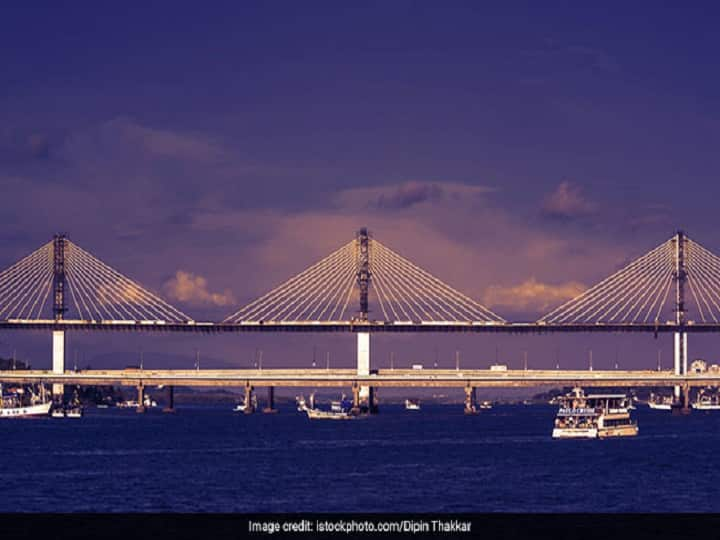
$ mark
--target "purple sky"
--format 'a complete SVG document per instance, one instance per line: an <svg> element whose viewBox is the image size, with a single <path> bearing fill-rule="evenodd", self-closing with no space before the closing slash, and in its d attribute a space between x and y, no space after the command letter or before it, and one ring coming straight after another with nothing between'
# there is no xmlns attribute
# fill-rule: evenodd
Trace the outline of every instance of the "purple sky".
<svg viewBox="0 0 720 540"><path fill-rule="evenodd" d="M200 319L220 319L351 239L358 227L369 226L376 238L509 319L531 320L670 237L677 227L714 252L720 252L717 234L719 99L717 16L709 6L667 8L652 4L496 3L363 2L359 3L229 2L191 8L168 2L116 7L77 2L70 6L39 2L6 7L0 20L0 267L4 268L63 230L76 243ZM468 365L485 366L496 358L520 365L523 349L529 349L531 366L554 366L558 349L562 367L586 366L587 348L595 350L595 366L654 367L659 346L669 366L670 339L647 336L477 336L385 336L374 340L375 360L382 367L392 349L400 363L434 362L434 348L447 366L457 348ZM355 344L350 336L135 336L109 334L71 336L69 354L99 367L132 363L142 347L149 362L180 367L192 364L193 347L200 348L209 365L249 365L256 348L263 348L266 366L309 365L315 346L319 363L329 349L333 365L353 365ZM0 335L0 356L15 348L36 365L50 365L49 337L41 333ZM715 337L690 338L690 355L718 361Z"/></svg>

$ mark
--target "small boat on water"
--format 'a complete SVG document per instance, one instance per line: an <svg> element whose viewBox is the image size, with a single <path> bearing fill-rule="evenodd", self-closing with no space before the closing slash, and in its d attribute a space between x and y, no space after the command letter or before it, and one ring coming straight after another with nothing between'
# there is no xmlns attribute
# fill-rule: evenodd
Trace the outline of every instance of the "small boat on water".
<svg viewBox="0 0 720 540"><path fill-rule="evenodd" d="M568 394L561 399L552 435L553 438L605 438L610 437L633 436L637 435L638 429L637 423L631 420L629 410L630 402L624 394L605 394L585 395L581 388L576 387Z"/></svg>
<svg viewBox="0 0 720 540"><path fill-rule="evenodd" d="M51 417L56 418L79 418L83 417L84 413L84 408L81 406L72 406L64 407L60 406L53 409L51 413Z"/></svg>
<svg viewBox="0 0 720 540"><path fill-rule="evenodd" d="M128 400L124 401L120 401L116 403L116 407L123 408L136 408L140 405L137 400ZM158 405L156 401L152 399L149 395L145 395L143 402L144 408L156 408Z"/></svg>
<svg viewBox="0 0 720 540"><path fill-rule="evenodd" d="M405 409L408 410L420 410L420 403L419 399L406 399L405 402Z"/></svg>
<svg viewBox="0 0 720 540"><path fill-rule="evenodd" d="M717 392L709 393L705 390L700 390L697 397L695 402L691 404L692 408L699 410L720 410L720 396Z"/></svg>
<svg viewBox="0 0 720 540"><path fill-rule="evenodd" d="M358 418L359 416L350 414L350 412L346 411L342 411L338 412L334 411L329 411L318 409L311 409L309 408L305 411L309 419L319 419L342 420L346 420Z"/></svg>
<svg viewBox="0 0 720 540"><path fill-rule="evenodd" d="M84 414L84 408L80 406L75 406L65 409L65 417L68 418L81 418Z"/></svg>
<svg viewBox="0 0 720 540"><path fill-rule="evenodd" d="M233 409L234 412L243 412L246 410L247 404L243 401L242 403L238 403ZM252 394L252 404L254 409L258 408L257 396L254 394Z"/></svg>
<svg viewBox="0 0 720 540"><path fill-rule="evenodd" d="M30 390L29 398L22 389L16 389L14 393L7 395L3 395L2 390L2 386L0 383L0 418L10 418L48 416L52 403L45 390L44 385L40 385L40 389L38 394Z"/></svg>
<svg viewBox="0 0 720 540"><path fill-rule="evenodd" d="M491 409L493 408L493 404L491 401L485 400L486 401L482 401L479 406L480 409Z"/></svg>
<svg viewBox="0 0 720 540"><path fill-rule="evenodd" d="M315 407L314 393L312 393L309 400L309 404L305 404L303 399L303 410L307 415L309 419L344 420L350 420L368 416L356 414L352 409L352 404L343 394L341 401L337 401L331 402L331 409L327 410L319 409ZM301 410L299 405L297 410Z"/></svg>
<svg viewBox="0 0 720 540"><path fill-rule="evenodd" d="M656 395L653 393L651 393L647 403L649 408L657 410L671 410L673 402L672 396L666 396Z"/></svg>

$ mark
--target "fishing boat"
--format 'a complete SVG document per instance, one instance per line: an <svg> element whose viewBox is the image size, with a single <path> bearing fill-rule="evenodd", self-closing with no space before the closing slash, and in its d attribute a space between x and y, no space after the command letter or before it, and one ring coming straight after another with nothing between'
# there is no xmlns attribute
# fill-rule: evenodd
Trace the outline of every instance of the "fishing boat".
<svg viewBox="0 0 720 540"><path fill-rule="evenodd" d="M341 397L341 400L337 401L331 401L331 409L329 409L333 412L343 412L344 410L344 402L346 401L346 397L344 393Z"/></svg>
<svg viewBox="0 0 720 540"><path fill-rule="evenodd" d="M46 416L49 414L52 402L46 394L44 385L40 385L39 395L30 390L29 398L26 398L23 389L17 389L14 393L7 395L3 395L2 390L2 386L0 383L0 418L29 417Z"/></svg>
<svg viewBox="0 0 720 540"><path fill-rule="evenodd" d="M673 402L672 396L666 396L656 395L651 393L647 403L651 409L660 410L671 410Z"/></svg>
<svg viewBox="0 0 720 540"><path fill-rule="evenodd" d="M310 419L343 420L348 420L366 417L367 415L356 414L352 407L352 403L343 397L340 403L335 402L335 408L332 407L333 403L331 401L331 410L327 410L319 409L315 407L314 393L310 394L309 405L304 408L304 411Z"/></svg>
<svg viewBox="0 0 720 540"><path fill-rule="evenodd" d="M720 395L716 392L711 393L707 393L706 390L700 390L697 397L695 402L691 404L692 408L699 410L720 410Z"/></svg>
<svg viewBox="0 0 720 540"><path fill-rule="evenodd" d="M65 409L65 417L68 418L81 418L84 414L84 408L80 406L75 406Z"/></svg>
<svg viewBox="0 0 720 540"><path fill-rule="evenodd" d="M417 399L406 399L405 402L405 409L408 410L420 410L420 401Z"/></svg>
<svg viewBox="0 0 720 540"><path fill-rule="evenodd" d="M238 403L233 409L234 412L245 412L247 405L244 400L242 403ZM257 397L254 393L252 396L252 405L254 409L257 409L258 404L257 401Z"/></svg>
<svg viewBox="0 0 720 540"><path fill-rule="evenodd" d="M341 412L323 410L319 409L315 409L307 408L305 412L310 419L319 419L342 420L353 419L358 417L356 415L352 415L346 411L339 411Z"/></svg>
<svg viewBox="0 0 720 540"><path fill-rule="evenodd" d="M629 410L629 399L623 394L605 394L585 395L581 388L576 387L568 394L560 399L560 404L552 434L553 438L605 438L610 437L633 436L637 435L638 429L637 423L631 420Z"/></svg>

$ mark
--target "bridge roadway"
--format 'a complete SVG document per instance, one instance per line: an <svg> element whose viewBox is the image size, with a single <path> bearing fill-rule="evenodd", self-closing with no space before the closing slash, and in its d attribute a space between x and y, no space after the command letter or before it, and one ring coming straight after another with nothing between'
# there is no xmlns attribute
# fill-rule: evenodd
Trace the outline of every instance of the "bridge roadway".
<svg viewBox="0 0 720 540"><path fill-rule="evenodd" d="M256 332L300 332L313 333L336 332L404 333L408 332L433 333L443 332L458 333L533 333L537 334L557 332L623 332L668 333L676 332L695 333L720 332L720 323L696 323L692 321L679 325L669 321L665 323L602 323L550 324L534 322L474 322L438 321L428 322L406 321L292 321L244 322L236 323L191 321L178 323L162 321L102 320L12 320L0 320L0 330L55 330L172 332L221 333Z"/></svg>
<svg viewBox="0 0 720 540"><path fill-rule="evenodd" d="M0 383L49 383L72 385L170 386L221 387L244 387L248 385L256 387L350 387L354 385L378 387L433 387L475 387L510 388L543 386L624 387L656 386L661 387L681 386L685 388L703 386L720 386L720 373L691 373L684 375L674 375L671 371L617 370L607 371L515 370L499 371L471 369L425 369L421 370L403 369L381 369L368 376L360 376L354 369L305 369L159 370L126 369L122 370L98 370L66 371L60 374L44 370L0 370Z"/></svg>

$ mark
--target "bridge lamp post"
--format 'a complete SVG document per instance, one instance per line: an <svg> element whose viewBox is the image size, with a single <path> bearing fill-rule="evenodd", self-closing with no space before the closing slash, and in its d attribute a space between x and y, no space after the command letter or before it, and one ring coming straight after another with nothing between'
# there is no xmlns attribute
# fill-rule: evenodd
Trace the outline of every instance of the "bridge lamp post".
<svg viewBox="0 0 720 540"><path fill-rule="evenodd" d="M200 353L199 348L195 348L196 357L195 360L195 367L196 371L199 371L200 367Z"/></svg>
<svg viewBox="0 0 720 540"><path fill-rule="evenodd" d="M527 371L528 367L528 351L526 350L523 351L524 355L524 371Z"/></svg>

